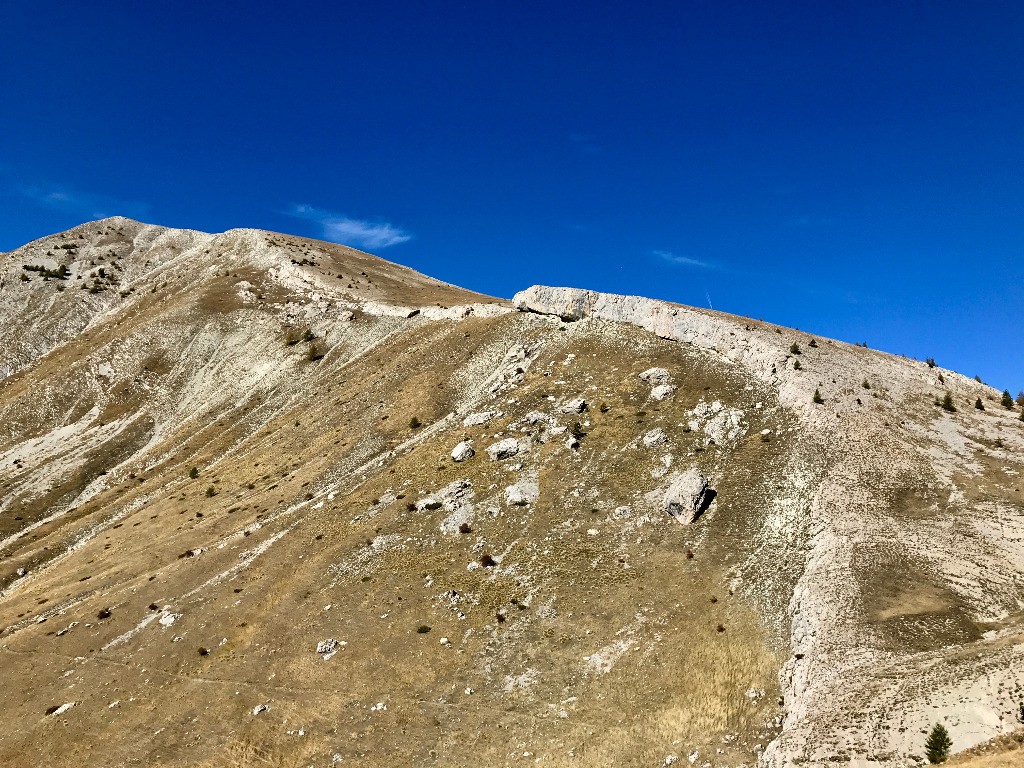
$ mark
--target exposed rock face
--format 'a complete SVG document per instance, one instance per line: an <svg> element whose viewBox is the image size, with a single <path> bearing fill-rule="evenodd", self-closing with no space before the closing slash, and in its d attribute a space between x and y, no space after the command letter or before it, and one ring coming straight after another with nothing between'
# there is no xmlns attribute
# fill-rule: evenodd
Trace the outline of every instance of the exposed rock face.
<svg viewBox="0 0 1024 768"><path fill-rule="evenodd" d="M691 467L672 481L665 493L663 502L665 511L682 524L691 524L703 512L712 492L709 486L709 479L695 467Z"/></svg>
<svg viewBox="0 0 1024 768"><path fill-rule="evenodd" d="M648 447L651 447L663 444L667 442L667 436L664 430L660 428L656 428L649 431L643 436L643 444Z"/></svg>

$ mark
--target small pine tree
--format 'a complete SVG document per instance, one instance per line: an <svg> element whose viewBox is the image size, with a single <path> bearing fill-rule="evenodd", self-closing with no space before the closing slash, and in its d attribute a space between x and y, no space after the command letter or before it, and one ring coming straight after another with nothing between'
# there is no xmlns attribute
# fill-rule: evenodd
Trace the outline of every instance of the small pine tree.
<svg viewBox="0 0 1024 768"><path fill-rule="evenodd" d="M799 359L795 359L794 362L793 369L796 370L801 370L802 366Z"/></svg>
<svg viewBox="0 0 1024 768"><path fill-rule="evenodd" d="M952 742L946 729L941 724L936 723L930 733L925 743L925 751L928 761L933 764L942 763L947 759Z"/></svg>
<svg viewBox="0 0 1024 768"><path fill-rule="evenodd" d="M1010 394L1009 390L1004 390L1001 402L1003 406L1007 409L1012 409L1014 404L1013 398Z"/></svg>
<svg viewBox="0 0 1024 768"><path fill-rule="evenodd" d="M941 373L939 374L938 375L938 380L940 383L944 383L945 380L943 375Z"/></svg>
<svg viewBox="0 0 1024 768"><path fill-rule="evenodd" d="M955 412L956 410L951 394L948 392L946 392L943 399L941 403L941 407L945 410L949 412Z"/></svg>
<svg viewBox="0 0 1024 768"><path fill-rule="evenodd" d="M206 496L211 498L215 496L217 492L214 486L209 486L206 490Z"/></svg>
<svg viewBox="0 0 1024 768"><path fill-rule="evenodd" d="M819 347L815 339L811 338L809 342L809 346L813 348Z"/></svg>
<svg viewBox="0 0 1024 768"><path fill-rule="evenodd" d="M1020 421L1024 422L1024 410L1022 410L1020 417Z"/></svg>
<svg viewBox="0 0 1024 768"><path fill-rule="evenodd" d="M413 416L410 420L408 425L410 429L416 430L421 426L421 423L417 416Z"/></svg>
<svg viewBox="0 0 1024 768"><path fill-rule="evenodd" d="M983 383L982 379L981 379L980 375L977 375L973 378L979 383Z"/></svg>
<svg viewBox="0 0 1024 768"><path fill-rule="evenodd" d="M1019 391L1015 401L1018 406L1024 408L1024 390Z"/></svg>
<svg viewBox="0 0 1024 768"><path fill-rule="evenodd" d="M192 479L196 479L199 475L199 471L198 468L194 467L189 470L188 476Z"/></svg>
<svg viewBox="0 0 1024 768"><path fill-rule="evenodd" d="M582 439L586 435L580 422L576 421L571 426L570 430L569 430L572 437L578 440Z"/></svg>
<svg viewBox="0 0 1024 768"><path fill-rule="evenodd" d="M978 399L977 397L974 408L981 411L984 411L985 409L984 405L979 397Z"/></svg>
<svg viewBox="0 0 1024 768"><path fill-rule="evenodd" d="M790 348L790 352L795 355L801 354L801 350L798 344L795 341Z"/></svg>
<svg viewBox="0 0 1024 768"><path fill-rule="evenodd" d="M934 358L930 357L926 359L926 363L929 368L935 368L936 366L936 362Z"/></svg>
<svg viewBox="0 0 1024 768"><path fill-rule="evenodd" d="M821 394L819 389L816 389L813 396L813 402L816 404L823 404L824 400Z"/></svg>

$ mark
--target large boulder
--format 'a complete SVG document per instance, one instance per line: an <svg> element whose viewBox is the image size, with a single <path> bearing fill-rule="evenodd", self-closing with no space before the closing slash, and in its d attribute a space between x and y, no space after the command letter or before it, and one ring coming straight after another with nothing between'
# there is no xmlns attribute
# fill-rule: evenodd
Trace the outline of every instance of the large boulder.
<svg viewBox="0 0 1024 768"><path fill-rule="evenodd" d="M682 524L689 524L693 522L703 513L716 493L710 488L708 477L695 467L690 469L674 478L665 493L664 500L664 510Z"/></svg>

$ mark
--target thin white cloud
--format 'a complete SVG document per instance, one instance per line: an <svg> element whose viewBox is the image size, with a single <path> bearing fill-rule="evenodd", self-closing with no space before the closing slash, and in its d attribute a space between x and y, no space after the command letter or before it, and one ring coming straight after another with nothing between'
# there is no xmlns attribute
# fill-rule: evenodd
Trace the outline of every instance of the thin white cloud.
<svg viewBox="0 0 1024 768"><path fill-rule="evenodd" d="M150 206L144 203L122 200L104 195L84 192L59 185L20 185L15 188L23 196L47 207L70 212L92 219L101 219L116 215L120 215L143 220L148 217Z"/></svg>
<svg viewBox="0 0 1024 768"><path fill-rule="evenodd" d="M374 222L356 219L303 204L295 204L287 214L319 223L325 239L343 244L373 249L385 248L412 240L412 235L387 222Z"/></svg>
<svg viewBox="0 0 1024 768"><path fill-rule="evenodd" d="M708 269L713 268L713 265L699 260L684 256L680 256L668 251L660 250L653 250L652 254L669 263Z"/></svg>

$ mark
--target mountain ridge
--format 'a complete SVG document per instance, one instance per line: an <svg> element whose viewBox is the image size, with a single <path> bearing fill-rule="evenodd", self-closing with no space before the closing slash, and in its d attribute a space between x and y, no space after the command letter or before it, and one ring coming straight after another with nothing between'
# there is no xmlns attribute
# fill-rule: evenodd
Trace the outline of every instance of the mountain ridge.
<svg viewBox="0 0 1024 768"><path fill-rule="evenodd" d="M959 750L1013 730L1024 667L1024 498L1020 491L1024 428L991 387L939 367L725 313L581 289L532 286L509 301L482 296L342 246L249 229L211 235L109 218L41 239L2 256L0 394L0 642L16 680L37 680L32 696L1 709L0 756L11 762L42 759L45 740L89 753L103 765L129 765L136 759L120 730L153 725L157 705L190 712L144 753L159 764L327 764L332 760L405 760L443 765L519 761L524 751L557 764L667 764L672 756L703 765L901 765L922 752L923 730L941 715ZM715 490L709 507L687 526L672 518L669 499L688 465ZM129 670L113 707L98 668L127 664L137 654L166 681L157 691ZM202 690L210 676L238 681L246 706ZM327 688L316 706L303 691L314 680ZM70 670L42 661L64 646ZM283 689L258 678L261 667L287 681ZM490 737L495 722L508 728L509 741ZM304 604L306 593L324 597L316 610ZM956 411L938 407L948 392Z"/></svg>

